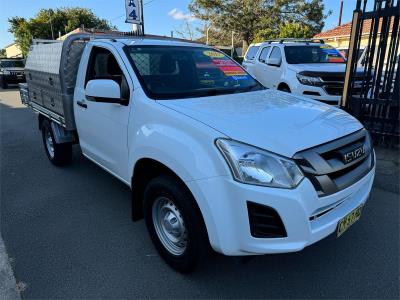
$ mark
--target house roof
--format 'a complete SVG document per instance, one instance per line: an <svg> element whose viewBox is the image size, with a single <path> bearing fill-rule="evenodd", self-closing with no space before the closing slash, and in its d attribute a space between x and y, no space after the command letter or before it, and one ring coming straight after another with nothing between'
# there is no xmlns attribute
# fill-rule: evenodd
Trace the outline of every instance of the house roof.
<svg viewBox="0 0 400 300"><path fill-rule="evenodd" d="M352 24L352 22L348 22L340 26L338 26L334 28L320 33L314 36L314 38L327 38L342 37L346 37L350 36ZM363 22L362 34L369 34L371 29L372 19L368 19ZM382 19L380 19L379 27L378 29L378 33L382 33L381 32ZM390 24L391 28L393 28L393 19Z"/></svg>
<svg viewBox="0 0 400 300"><path fill-rule="evenodd" d="M3 47L5 49L15 45L17 44L14 42L12 43L11 43Z"/></svg>
<svg viewBox="0 0 400 300"><path fill-rule="evenodd" d="M314 36L314 38L324 38L333 37L346 36L350 36L351 28L351 21L340 26L338 26L334 28L320 33Z"/></svg>

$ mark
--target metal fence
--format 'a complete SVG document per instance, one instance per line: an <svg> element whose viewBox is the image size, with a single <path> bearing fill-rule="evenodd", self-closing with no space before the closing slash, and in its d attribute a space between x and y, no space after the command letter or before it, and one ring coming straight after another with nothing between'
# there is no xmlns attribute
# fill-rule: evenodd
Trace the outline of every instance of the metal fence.
<svg viewBox="0 0 400 300"><path fill-rule="evenodd" d="M389 144L398 143L400 134L399 129L400 116L399 109L399 82L400 78L399 61L399 49L400 33L399 26L400 0L373 0L373 7L372 11L367 11L368 0L358 0L353 15L352 26L343 94L341 107L359 119L370 132L376 142Z"/></svg>

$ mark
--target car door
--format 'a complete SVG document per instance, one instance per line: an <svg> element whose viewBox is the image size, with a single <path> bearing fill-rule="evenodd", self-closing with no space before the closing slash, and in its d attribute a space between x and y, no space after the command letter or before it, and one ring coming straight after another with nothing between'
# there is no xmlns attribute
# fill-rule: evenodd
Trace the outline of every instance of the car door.
<svg viewBox="0 0 400 300"><path fill-rule="evenodd" d="M256 45L251 45L247 51L243 62L242 64L243 66L249 74L255 77L255 58L260 47Z"/></svg>
<svg viewBox="0 0 400 300"><path fill-rule="evenodd" d="M121 104L90 101L85 94L85 89L87 84L90 80L101 79L110 79L116 81L119 85L121 89L121 97L131 101L130 96L133 87L131 79L124 66L124 62L116 50L112 45L104 44L98 44L91 48L89 59L87 59L87 67L81 65L81 69L87 69L86 74L81 74L78 76L74 99L74 109L76 124L79 136L79 141L83 154L124 181L129 181L128 160L128 144L127 137L130 108L130 103L126 106Z"/></svg>
<svg viewBox="0 0 400 300"><path fill-rule="evenodd" d="M255 62L255 69L254 73L257 80L262 84L267 87L269 86L269 76L267 72L267 67L266 63L267 55L268 55L271 48L271 46L265 46L265 47L261 49L260 53Z"/></svg>
<svg viewBox="0 0 400 300"><path fill-rule="evenodd" d="M275 65L268 63L268 58L267 61L266 74L268 74L269 80L268 78L268 83L267 87L269 88L276 89L281 81L282 73L282 55L280 47L274 46L271 51L268 57L269 58L275 59L280 61L280 64L276 65Z"/></svg>

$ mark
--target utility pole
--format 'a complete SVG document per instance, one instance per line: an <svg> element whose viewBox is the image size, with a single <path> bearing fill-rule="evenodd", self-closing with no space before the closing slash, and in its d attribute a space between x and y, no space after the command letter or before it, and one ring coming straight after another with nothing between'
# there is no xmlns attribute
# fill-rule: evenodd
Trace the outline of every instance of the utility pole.
<svg viewBox="0 0 400 300"><path fill-rule="evenodd" d="M207 26L206 33L206 44L209 45L209 30L211 29L210 25L208 28Z"/></svg>
<svg viewBox="0 0 400 300"><path fill-rule="evenodd" d="M234 52L234 36L235 32L233 31L232 30L231 41L231 48L232 46L231 51L231 58L233 58Z"/></svg>
<svg viewBox="0 0 400 300"><path fill-rule="evenodd" d="M53 41L55 39L54 37L54 33L52 21L52 10L49 10L49 19L51 31Z"/></svg>
<svg viewBox="0 0 400 300"><path fill-rule="evenodd" d="M144 11L143 7L144 5L143 0L139 0L141 1L141 6L140 4L141 10L141 20L142 18L141 23L142 21L141 26L142 24L141 29L142 29L141 32L142 30L141 34L144 36L145 35L144 20Z"/></svg>
<svg viewBox="0 0 400 300"><path fill-rule="evenodd" d="M341 26L342 18L343 3L343 0L341 0L340 3L340 10L339 19L338 26Z"/></svg>

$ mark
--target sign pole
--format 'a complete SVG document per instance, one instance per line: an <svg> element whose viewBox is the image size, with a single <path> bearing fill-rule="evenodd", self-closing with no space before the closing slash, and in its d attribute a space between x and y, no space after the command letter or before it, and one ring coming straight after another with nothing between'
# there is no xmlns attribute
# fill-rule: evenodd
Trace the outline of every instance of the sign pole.
<svg viewBox="0 0 400 300"><path fill-rule="evenodd" d="M143 4L143 0L139 0L141 1L141 19L142 33L143 37L145 35L144 26L144 15L143 11L144 13Z"/></svg>
<svg viewBox="0 0 400 300"><path fill-rule="evenodd" d="M138 29L138 34L143 35L144 35L144 27L143 4L143 0L125 0L126 18L126 23L131 23L136 25Z"/></svg>

